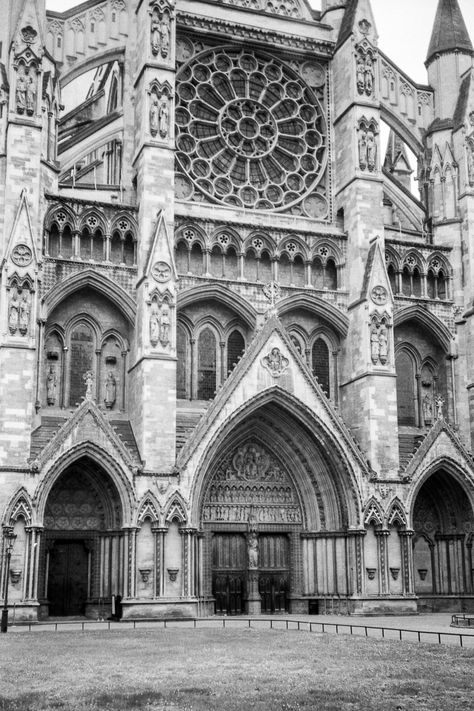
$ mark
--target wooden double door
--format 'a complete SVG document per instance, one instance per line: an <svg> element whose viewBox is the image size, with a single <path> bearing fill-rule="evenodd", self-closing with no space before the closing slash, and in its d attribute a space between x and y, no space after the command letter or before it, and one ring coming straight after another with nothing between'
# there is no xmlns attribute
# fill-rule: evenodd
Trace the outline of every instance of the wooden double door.
<svg viewBox="0 0 474 711"><path fill-rule="evenodd" d="M215 614L237 615L246 613L246 602L248 594L248 580L249 576L246 534L215 533L212 540L212 592L215 599ZM288 611L288 604L290 588L289 541L287 534L263 533L258 536L258 587L261 599L261 610L263 614L273 614Z"/></svg>
<svg viewBox="0 0 474 711"><path fill-rule="evenodd" d="M71 616L84 615L87 598L88 582L88 553L83 540L56 540L49 551L48 591L49 611L50 616Z"/></svg>

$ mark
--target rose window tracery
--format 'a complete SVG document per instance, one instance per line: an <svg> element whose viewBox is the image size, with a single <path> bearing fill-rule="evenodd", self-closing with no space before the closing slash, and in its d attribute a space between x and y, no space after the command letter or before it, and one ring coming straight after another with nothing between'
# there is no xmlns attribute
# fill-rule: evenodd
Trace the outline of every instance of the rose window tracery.
<svg viewBox="0 0 474 711"><path fill-rule="evenodd" d="M189 61L178 74L176 121L177 175L181 197L189 198L195 193L217 202L235 206L271 210L284 210L300 202L308 215L322 217L327 209L324 196L316 191L326 167L326 123L322 107L312 89L291 69L274 58L253 51L223 48L203 51Z"/></svg>

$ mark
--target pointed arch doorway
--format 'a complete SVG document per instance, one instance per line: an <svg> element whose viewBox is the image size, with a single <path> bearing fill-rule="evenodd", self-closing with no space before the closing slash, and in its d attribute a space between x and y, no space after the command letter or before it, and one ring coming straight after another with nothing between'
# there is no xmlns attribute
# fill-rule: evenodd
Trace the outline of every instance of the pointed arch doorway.
<svg viewBox="0 0 474 711"><path fill-rule="evenodd" d="M292 590L298 577L297 557L291 556L290 551L297 549L304 516L299 493L287 468L259 437L250 436L223 456L209 481L203 500L201 521L207 542L210 567L210 586L215 602L215 613L222 614L282 613L290 611Z"/></svg>
<svg viewBox="0 0 474 711"><path fill-rule="evenodd" d="M124 581L123 576L124 544L122 525L123 517L120 496L111 478L104 469L91 458L84 456L66 468L58 478L48 495L44 516L44 532L40 570L40 588L44 613L50 616L76 616L103 617L110 614L112 595L123 594Z"/></svg>

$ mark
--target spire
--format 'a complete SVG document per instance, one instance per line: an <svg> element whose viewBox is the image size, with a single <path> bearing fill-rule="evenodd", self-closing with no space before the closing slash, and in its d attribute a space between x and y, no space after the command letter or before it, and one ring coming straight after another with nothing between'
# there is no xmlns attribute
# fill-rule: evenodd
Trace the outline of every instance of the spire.
<svg viewBox="0 0 474 711"><path fill-rule="evenodd" d="M474 51L472 43L457 0L439 0L437 11L427 57L426 63L430 62L436 54L457 50L469 54L473 55Z"/></svg>
<svg viewBox="0 0 474 711"><path fill-rule="evenodd" d="M344 14L340 28L336 46L338 49L352 34L359 35L358 39L368 38L375 45L378 37L376 29L372 10L370 0L347 0L347 4L345 8Z"/></svg>

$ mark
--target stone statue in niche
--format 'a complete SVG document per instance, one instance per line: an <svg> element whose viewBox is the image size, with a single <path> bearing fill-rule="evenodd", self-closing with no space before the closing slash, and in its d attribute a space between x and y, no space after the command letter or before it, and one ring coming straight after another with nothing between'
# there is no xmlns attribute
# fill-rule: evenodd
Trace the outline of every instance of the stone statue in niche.
<svg viewBox="0 0 474 711"><path fill-rule="evenodd" d="M357 60L356 72L357 86L359 94L363 94L365 87L365 63L363 57L359 56Z"/></svg>
<svg viewBox="0 0 474 711"><path fill-rule="evenodd" d="M18 114L22 114L25 112L27 104L27 79L24 66L20 64L17 75L16 89L15 96L16 106L16 110Z"/></svg>
<svg viewBox="0 0 474 711"><path fill-rule="evenodd" d="M46 381L47 401L47 406L54 406L56 403L57 381L56 371L54 365L50 365Z"/></svg>
<svg viewBox="0 0 474 711"><path fill-rule="evenodd" d="M378 363L379 359L379 340L378 327L374 322L371 327L370 338L371 355L371 359L374 365Z"/></svg>
<svg viewBox="0 0 474 711"><path fill-rule="evenodd" d="M116 379L114 375L113 371L109 371L106 379L105 388L105 395L104 402L107 409L112 409L115 403L116 399Z"/></svg>
<svg viewBox="0 0 474 711"><path fill-rule="evenodd" d="M170 16L166 13L160 15L156 9L153 13L151 25L151 46L152 54L155 56L161 55L161 57L166 58L169 54L171 30L170 25Z"/></svg>
<svg viewBox="0 0 474 711"><path fill-rule="evenodd" d="M440 395L438 395L435 400L435 403L437 415L437 419L440 420L444 419L444 415L443 410L445 403L445 402L444 398Z"/></svg>
<svg viewBox="0 0 474 711"><path fill-rule="evenodd" d="M468 180L470 187L474 186L474 141L471 137L467 142L467 158Z"/></svg>
<svg viewBox="0 0 474 711"><path fill-rule="evenodd" d="M36 101L36 82L35 77L29 74L27 79L26 86L26 110L27 114L31 116L35 113Z"/></svg>
<svg viewBox="0 0 474 711"><path fill-rule="evenodd" d="M161 137L165 139L168 135L169 127L169 114L168 101L166 97L163 97L160 102L159 107L159 132Z"/></svg>
<svg viewBox="0 0 474 711"><path fill-rule="evenodd" d="M259 555L258 544L258 537L256 532L253 531L248 534L247 540L248 554L248 563L249 569L254 569L258 568L258 559Z"/></svg>
<svg viewBox="0 0 474 711"><path fill-rule="evenodd" d="M93 399L94 376L91 370L89 370L83 375L83 379L86 385L86 390L85 394L84 399L89 401Z"/></svg>
<svg viewBox="0 0 474 711"><path fill-rule="evenodd" d="M170 313L168 304L164 303L161 308L160 322L159 333L159 339L161 344L165 347L169 344L170 338L169 339L170 325Z"/></svg>
<svg viewBox="0 0 474 711"><path fill-rule="evenodd" d="M149 118L150 132L153 137L158 133L159 125L159 104L155 94L152 94L151 106L150 107Z"/></svg>
<svg viewBox="0 0 474 711"><path fill-rule="evenodd" d="M376 365L380 364L385 365L388 360L388 330L384 320L380 323L374 319L370 327L370 343L371 359L373 364Z"/></svg>
<svg viewBox="0 0 474 711"><path fill-rule="evenodd" d="M22 335L26 335L28 332L30 317L30 305L27 292L23 291L22 297L20 302L19 311L19 330Z"/></svg>
<svg viewBox="0 0 474 711"><path fill-rule="evenodd" d="M364 74L365 76L364 87L366 95L370 97L373 93L374 83L374 77L375 75L374 70L374 66L372 58L370 55L367 55L365 61L365 70Z"/></svg>
<svg viewBox="0 0 474 711"><path fill-rule="evenodd" d="M422 403L423 417L425 425L431 424L433 419L433 404L431 396L427 393L424 397Z"/></svg>
<svg viewBox="0 0 474 711"><path fill-rule="evenodd" d="M378 337L379 345L379 359L382 365L386 364L388 357L388 334L386 326L382 324L379 329Z"/></svg>
<svg viewBox="0 0 474 711"><path fill-rule="evenodd" d="M150 335L150 341L151 345L155 347L160 339L160 315L158 305L155 299L151 302L150 311L149 325Z"/></svg>
<svg viewBox="0 0 474 711"><path fill-rule="evenodd" d="M377 148L375 135L373 131L369 130L367 133L367 166L369 170L373 172L376 168Z"/></svg>
<svg viewBox="0 0 474 711"><path fill-rule="evenodd" d="M359 162L359 166L361 170L365 170L367 166L367 133L365 130L361 130L359 134L358 147Z"/></svg>
<svg viewBox="0 0 474 711"><path fill-rule="evenodd" d="M19 323L20 303L18 294L17 289L14 289L10 297L9 307L8 314L8 320L9 330L12 336L15 334L19 327Z"/></svg>

